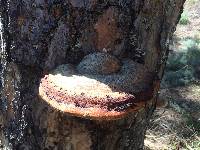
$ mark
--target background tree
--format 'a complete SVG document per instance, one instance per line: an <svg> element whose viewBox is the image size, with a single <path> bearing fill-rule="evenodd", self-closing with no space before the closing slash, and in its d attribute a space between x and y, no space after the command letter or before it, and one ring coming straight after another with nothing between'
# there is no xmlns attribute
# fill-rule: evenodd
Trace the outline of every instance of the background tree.
<svg viewBox="0 0 200 150"><path fill-rule="evenodd" d="M41 0L33 0L29 1L17 0L1 0L1 21L3 25L2 52L2 90L0 106L0 114L2 141L4 146L13 149L48 149L75 150L96 149L101 150L122 149L142 149L143 147L146 128L155 107L157 93L164 69L168 54L168 46L183 8L184 0L168 0L164 1L158 0L83 0L49 0L45 1ZM112 54L119 58L129 58L145 66L154 75L151 88L152 94L151 101L146 104L140 111L133 112L121 119L117 120L107 121L103 120L99 121L75 117L67 115L52 108L41 100L38 96L38 92L40 80L44 75L57 66L64 63L78 64L84 56L97 51L101 51ZM142 95L145 99L147 95Z"/></svg>

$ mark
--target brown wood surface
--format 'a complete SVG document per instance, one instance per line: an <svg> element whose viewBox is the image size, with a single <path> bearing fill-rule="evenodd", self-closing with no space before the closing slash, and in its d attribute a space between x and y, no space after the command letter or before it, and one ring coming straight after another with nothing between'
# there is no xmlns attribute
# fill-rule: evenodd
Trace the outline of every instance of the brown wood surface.
<svg viewBox="0 0 200 150"><path fill-rule="evenodd" d="M3 76L2 81L2 89L0 105L0 133L3 146L14 150L136 150L143 149L146 128L148 124L155 107L156 97L168 54L168 45L176 26L183 8L183 4L185 0L120 0L26 0L0 0L0 9L3 26L3 41L6 46L2 53L1 63ZM98 121L66 115L65 113L55 110L38 96L39 84L42 77L57 66L64 63L68 63L76 65L81 61L83 57L94 52L105 52L114 55L119 59L128 58L144 65L150 71L154 74L153 83L157 86L153 86L154 96L153 100L138 111L129 113L126 117L117 120L107 121Z"/></svg>

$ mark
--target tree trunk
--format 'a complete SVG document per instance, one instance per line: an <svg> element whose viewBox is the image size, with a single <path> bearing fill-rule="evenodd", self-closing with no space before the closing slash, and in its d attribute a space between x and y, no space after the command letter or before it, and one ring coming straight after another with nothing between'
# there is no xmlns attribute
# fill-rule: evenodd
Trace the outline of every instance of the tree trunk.
<svg viewBox="0 0 200 150"><path fill-rule="evenodd" d="M1 0L0 8L2 27L2 36L1 40L2 89L0 105L0 125L1 147L9 149L29 150L134 150L143 149L146 128L150 118L155 108L156 99L168 54L168 46L183 8L183 4L185 0L119 0L47 0L31 0L27 1L19 0ZM87 55L96 51L105 52L114 55L118 58L128 58L147 67L149 71L153 73L152 89L153 95L139 111L131 112L126 116L120 119L107 121L105 120L95 120L71 116L54 109L41 99L38 95L40 80L43 76L60 64L69 63L76 65Z"/></svg>

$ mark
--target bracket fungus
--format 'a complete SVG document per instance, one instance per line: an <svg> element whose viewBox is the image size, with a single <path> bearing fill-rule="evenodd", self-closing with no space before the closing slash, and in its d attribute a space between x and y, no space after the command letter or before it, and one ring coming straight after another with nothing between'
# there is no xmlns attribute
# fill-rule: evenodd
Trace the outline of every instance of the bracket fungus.
<svg viewBox="0 0 200 150"><path fill-rule="evenodd" d="M143 65L135 62L133 60L127 59L118 60L116 57L106 53L101 53L99 52L90 54L84 57L82 61L76 66L69 64L64 64L59 66L53 71L49 74L42 78L40 83L39 90L39 95L47 102L53 107L63 112L73 115L86 118L92 119L103 120L101 119L110 120L121 118L130 112L135 111L141 109L145 105L146 101L151 99L153 94L151 85L152 76Z"/></svg>

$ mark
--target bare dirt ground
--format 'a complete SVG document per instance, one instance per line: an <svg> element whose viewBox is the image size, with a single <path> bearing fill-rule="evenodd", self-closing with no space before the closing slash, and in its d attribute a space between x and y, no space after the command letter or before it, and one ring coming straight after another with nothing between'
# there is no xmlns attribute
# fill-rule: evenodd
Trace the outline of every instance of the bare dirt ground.
<svg viewBox="0 0 200 150"><path fill-rule="evenodd" d="M145 147L146 150L200 150L200 82L195 82L189 84L185 86L179 87L161 89L160 94L160 98L165 100L167 103L164 108L158 108L155 112L148 130L146 134ZM188 19L188 23L184 25L179 24L175 33L175 41L174 49L175 53L179 47L180 48L183 46L180 41L183 39L189 38L196 39L200 40L200 0L186 0L184 10L187 16L186 19Z"/></svg>

